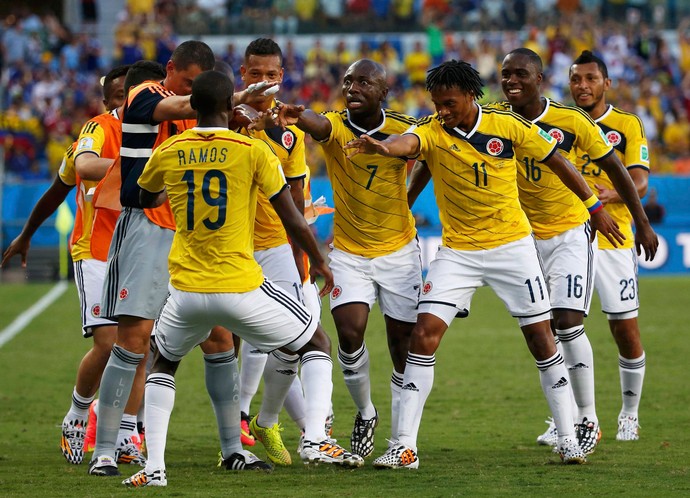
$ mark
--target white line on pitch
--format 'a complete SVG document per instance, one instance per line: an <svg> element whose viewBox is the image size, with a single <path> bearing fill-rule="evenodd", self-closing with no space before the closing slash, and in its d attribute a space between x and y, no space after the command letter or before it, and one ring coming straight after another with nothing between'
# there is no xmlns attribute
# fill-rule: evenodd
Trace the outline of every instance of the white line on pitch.
<svg viewBox="0 0 690 498"><path fill-rule="evenodd" d="M13 322L0 332L0 347L7 343L27 326L35 317L39 315L65 292L68 287L67 281L64 280L59 282L46 294L32 306L18 316Z"/></svg>

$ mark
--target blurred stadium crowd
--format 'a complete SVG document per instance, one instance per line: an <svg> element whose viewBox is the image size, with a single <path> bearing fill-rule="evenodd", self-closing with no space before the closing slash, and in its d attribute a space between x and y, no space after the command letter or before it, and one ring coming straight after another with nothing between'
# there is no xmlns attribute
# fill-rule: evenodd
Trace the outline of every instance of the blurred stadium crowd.
<svg viewBox="0 0 690 498"><path fill-rule="evenodd" d="M312 33L363 33L353 45L351 36L328 45L317 38L302 52L290 40L283 45L285 74L280 96L285 102L304 103L316 111L343 108L339 87L343 71L357 58L371 58L383 63L388 71L390 89L388 107L419 117L434 112L424 89L425 70L447 58L468 60L479 70L488 88L486 101L502 99L498 72L503 54L522 45L539 52L545 63L545 94L569 104L568 66L582 50L592 48L607 62L613 84L607 100L642 117L652 150L653 172L690 174L690 11L690 6L678 1L608 0L131 0L113 23L115 47L103 47L95 36L73 32L54 14L21 7L4 18L0 30L0 143L4 148L6 173L11 180L49 179L59 167L64 151L78 134L81 124L103 110L99 79L111 66L146 58L165 63L178 41L211 33L291 36ZM216 55L231 64L239 74L244 47L230 44ZM310 163L315 175L324 172L320 147L311 147ZM361 31L362 25L372 32L391 32L390 41L376 42ZM405 32L425 33L412 45L399 43Z"/></svg>

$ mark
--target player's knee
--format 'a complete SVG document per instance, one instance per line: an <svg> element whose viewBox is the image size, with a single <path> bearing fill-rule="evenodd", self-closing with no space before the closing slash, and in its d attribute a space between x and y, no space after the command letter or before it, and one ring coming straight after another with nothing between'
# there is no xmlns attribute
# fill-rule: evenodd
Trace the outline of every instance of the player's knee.
<svg viewBox="0 0 690 498"><path fill-rule="evenodd" d="M300 350L301 353L306 352L306 350L315 351L313 350L324 352L330 356L331 352L331 344L330 339L323 328L319 325L316 329L313 335L310 340L305 347Z"/></svg>

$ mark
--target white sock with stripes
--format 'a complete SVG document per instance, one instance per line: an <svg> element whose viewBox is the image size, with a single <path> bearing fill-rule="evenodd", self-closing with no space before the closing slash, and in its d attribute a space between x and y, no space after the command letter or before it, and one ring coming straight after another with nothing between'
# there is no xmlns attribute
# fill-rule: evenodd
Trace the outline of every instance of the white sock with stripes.
<svg viewBox="0 0 690 498"><path fill-rule="evenodd" d="M145 418L147 422L146 444L147 450L146 472L152 472L157 469L165 469L165 455L166 441L169 423L175 400L175 380L173 376L162 373L155 373L148 376L145 387L146 402L145 409Z"/></svg>
<svg viewBox="0 0 690 498"><path fill-rule="evenodd" d="M566 329L556 329L561 345L574 397L577 404L577 422L581 422L586 417L589 421L598 422L595 406L594 367L593 353L590 341L585 333L583 324Z"/></svg>
<svg viewBox="0 0 690 498"><path fill-rule="evenodd" d="M638 418L638 411L645 373L646 357L644 352L639 358L631 359L626 359L619 355L619 370L622 398L622 408L619 416L628 416Z"/></svg>
<svg viewBox="0 0 690 498"><path fill-rule="evenodd" d="M364 420L372 419L376 415L376 411L371 399L371 395L369 369L369 353L364 342L361 347L356 351L352 353L346 353L339 346L338 351L338 359L343 372L344 381L359 412Z"/></svg>
<svg viewBox="0 0 690 498"><path fill-rule="evenodd" d="M564 361L560 353L556 352L551 358L535 362L539 371L541 387L552 414L558 432L559 444L566 437L571 438L575 438L574 428L572 421L572 414L571 397L567 371L565 367Z"/></svg>
<svg viewBox="0 0 690 498"><path fill-rule="evenodd" d="M417 438L425 403L433 386L434 377L435 355L421 355L410 352L408 355L403 380L399 405L398 442L417 451Z"/></svg>
<svg viewBox="0 0 690 498"><path fill-rule="evenodd" d="M305 440L313 442L320 442L326 439L325 428L325 422L331 408L331 400L333 388L332 377L332 360L326 353L319 351L311 351L301 356L302 382L305 400Z"/></svg>

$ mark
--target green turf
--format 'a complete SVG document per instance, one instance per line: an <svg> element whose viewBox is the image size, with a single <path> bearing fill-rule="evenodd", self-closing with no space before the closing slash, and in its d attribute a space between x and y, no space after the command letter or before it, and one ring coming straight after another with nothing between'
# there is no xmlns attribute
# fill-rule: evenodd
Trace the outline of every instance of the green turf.
<svg viewBox="0 0 690 498"><path fill-rule="evenodd" d="M482 289L475 296L471 317L453 322L438 351L435 384L427 404L419 436L419 471L376 471L370 466L353 471L328 467L306 468L297 462L290 468L278 468L272 475L228 473L215 469L218 446L214 417L204 388L202 359L197 350L182 364L177 376L177 400L167 443L168 488L126 491L117 479L86 476L86 465L69 466L59 453L59 424L68 407L77 364L90 343L80 338L77 298L73 287L17 337L0 349L0 496L108 496L134 493L179 496L225 495L290 497L309 496L557 496L561 495L682 496L690 495L690 461L688 365L690 343L687 339L690 278L658 278L641 280L643 310L640 318L648 364L641 410L642 438L636 443L615 442L616 417L620 406L617 353L596 300L586 326L595 351L597 409L605 437L586 466L563 466L548 448L536 446L535 437L547 427L543 422L548 413L534 365L515 322L490 290ZM371 316L367 338L372 360L373 395L382 417L377 436L375 456L384 451L390 426L388 386L391 366L386 351L382 320L376 310ZM2 285L0 291L0 327L39 298L50 287ZM334 375L335 438L348 445L354 409L336 363ZM299 433L284 414L284 441L294 451ZM324 312L324 324L334 338L329 312ZM125 477L137 469L121 466ZM262 447L255 452L264 457Z"/></svg>

